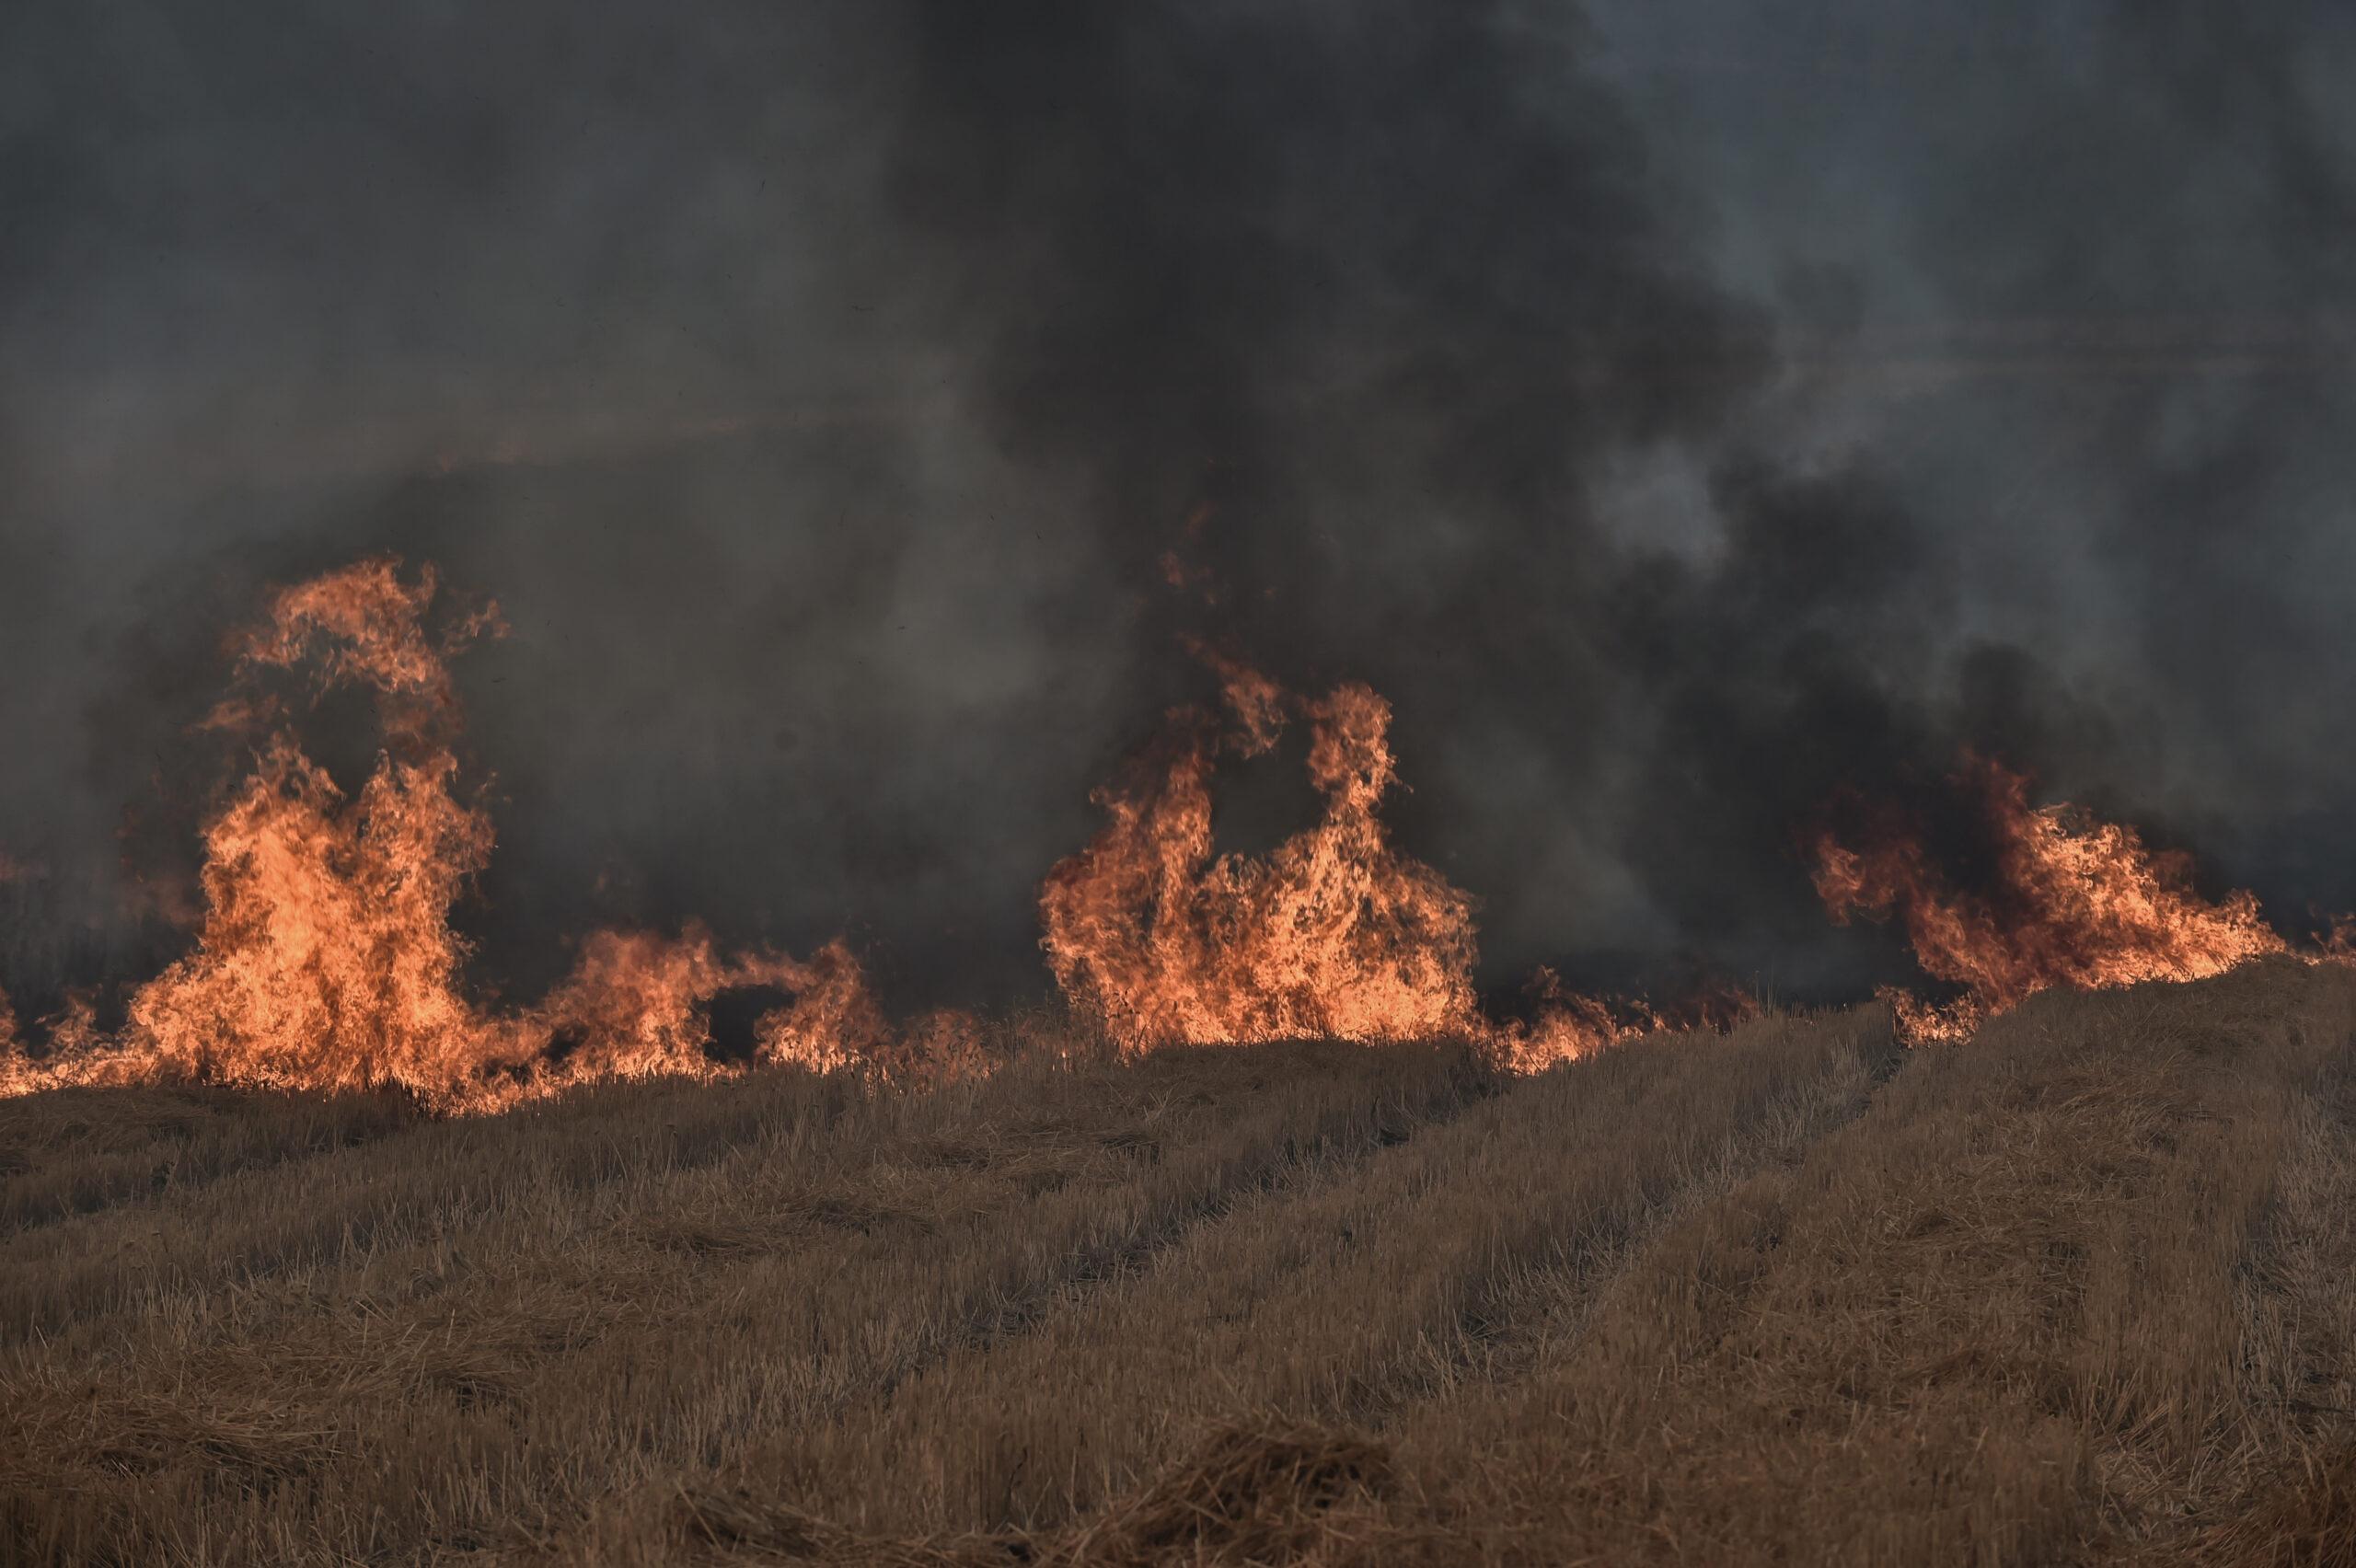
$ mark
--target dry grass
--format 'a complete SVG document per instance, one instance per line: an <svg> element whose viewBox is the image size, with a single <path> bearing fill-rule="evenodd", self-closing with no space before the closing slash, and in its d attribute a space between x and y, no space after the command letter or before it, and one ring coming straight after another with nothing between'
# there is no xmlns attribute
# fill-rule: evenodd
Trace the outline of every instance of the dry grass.
<svg viewBox="0 0 2356 1568"><path fill-rule="evenodd" d="M2356 1560L2356 975L2276 963L2200 986L2038 998L1965 1047L1900 1056L1878 1010L1643 1042L1532 1080L1496 1080L1455 1050L1322 1046L1172 1053L1135 1065L1023 1062L984 1083L913 1095L780 1072L725 1086L618 1086L497 1121L430 1122L395 1106L167 1092L63 1093L0 1106L0 1562L133 1563L522 1562L607 1565L804 1561L926 1564L2190 1562L2320 1566Z"/></svg>

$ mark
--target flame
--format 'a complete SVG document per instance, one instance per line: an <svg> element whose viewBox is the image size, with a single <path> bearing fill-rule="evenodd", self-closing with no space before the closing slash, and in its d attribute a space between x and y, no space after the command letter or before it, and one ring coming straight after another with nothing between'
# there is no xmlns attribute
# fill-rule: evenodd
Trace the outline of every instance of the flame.
<svg viewBox="0 0 2356 1568"><path fill-rule="evenodd" d="M1369 686L1346 683L1322 699L1294 698L1260 672L1195 649L1221 677L1228 724L1199 708L1172 709L1159 738L1117 778L1091 797L1111 819L1086 847L1053 868L1039 901L1049 965L1067 999L1099 1020L1120 1046L1135 1053L1172 1044L1236 1044L1301 1037L1371 1041L1453 1038L1473 1041L1507 1066L1526 1071L1591 1053L1659 1021L1646 1010L1624 1018L1594 998L1565 997L1555 983L1534 1022L1494 1022L1481 1014L1472 978L1477 953L1473 900L1434 870L1392 847L1378 809L1398 776L1388 739L1392 708ZM1309 777L1323 800L1321 820L1262 858L1214 852L1211 783L1219 755L1265 754L1295 715L1310 723Z"/></svg>
<svg viewBox="0 0 2356 1568"><path fill-rule="evenodd" d="M490 1111L589 1080L659 1076L713 1077L726 1069L708 1057L710 1004L720 993L757 985L794 994L760 1029L764 1057L836 1067L897 1049L897 1065L912 1068L948 1048L938 1026L898 1043L867 995L857 963L837 943L805 963L771 951L723 956L699 927L676 936L599 931L583 941L574 972L534 1009L501 1016L476 1005L461 983L468 947L449 922L452 908L489 861L495 837L486 811L456 788L460 709L447 660L479 637L501 631L495 605L461 615L437 635L427 629L438 583L430 567L405 583L395 560L376 559L277 592L265 622L238 647L236 688L205 722L225 732L259 732L252 768L204 829L203 913L192 951L134 992L121 1035L109 1041L95 1028L87 1000L50 1029L47 1055L31 1059L12 1025L0 1032L0 1094L71 1084L196 1079L307 1090L398 1088L441 1110ZM369 777L350 798L303 749L286 707L261 678L275 670L307 672L315 698L342 686L372 691L384 745Z"/></svg>
<svg viewBox="0 0 2356 1568"><path fill-rule="evenodd" d="M2049 987L2105 988L2150 980L2187 981L2209 976L2287 946L2263 920L2254 894L2239 890L2212 904L2191 889L2189 857L2148 848L2131 828L2098 820L2068 804L2032 807L2026 778L1991 759L1968 755L1950 781L1986 836L1992 853L1989 875L1978 889L1960 888L1915 832L1888 820L1854 847L1827 833L1816 844L1815 886L1835 921L1845 924L1854 915L1901 922L1922 969L1964 992L1954 1003L1940 1007L1903 992L1888 994L1910 1039L1951 1040L1968 1036L1981 1020Z"/></svg>
<svg viewBox="0 0 2356 1568"><path fill-rule="evenodd" d="M498 1011L468 994L468 947L450 917L491 859L496 836L479 790L460 788L462 714L450 661L480 638L504 633L495 605L438 615L436 574L381 558L276 591L260 625L236 642L233 686L202 726L244 741L253 764L209 815L192 949L130 996L123 1028L105 1033L87 996L47 1022L45 1052L34 1055L0 996L0 1095L75 1084L198 1080L292 1090L399 1090L443 1112L494 1111L592 1081L664 1077L711 1079L745 1070L711 1055L711 1005L725 993L772 989L787 998L755 1022L754 1061L931 1080L987 1071L984 1027L968 1013L941 1009L897 1025L878 1008L855 954L838 940L801 959L769 949L725 951L707 929L594 931L581 941L572 973L532 1008ZM1473 900L1389 841L1380 806L1398 780L1386 701L1362 684L1302 699L1255 670L1196 648L1223 681L1225 719L1187 708L1132 772L1095 794L1112 819L1092 843L1049 872L1040 900L1049 966L1068 998L1126 1049L1299 1038L1470 1040L1510 1069L1535 1071L1669 1021L1649 1009L1573 995L1542 971L1530 1020L1492 1021L1477 1005ZM1309 725L1308 775L1323 801L1320 821L1263 858L1213 853L1211 781L1221 755L1266 754L1296 720ZM303 747L299 712L341 688L368 696L381 745L367 778L348 793ZM1750 1008L1744 999L1692 1012L1688 1021L1725 1023Z"/></svg>
<svg viewBox="0 0 2356 1568"><path fill-rule="evenodd" d="M692 925L676 939L656 932L600 930L583 940L572 974L543 1000L535 1016L563 1046L564 1077L571 1082L664 1076L710 1078L722 1070L704 1054L709 1039L708 1006L714 997L740 987L791 985L795 972L791 961L776 954L725 955L706 929Z"/></svg>
<svg viewBox="0 0 2356 1568"><path fill-rule="evenodd" d="M50 1058L37 1063L28 1058L5 993L0 991L0 1099L48 1088L92 1086L121 1082L107 1056L93 1054L105 1039L97 1026L95 1002L87 993L71 994L60 1012L41 1021L52 1043Z"/></svg>
<svg viewBox="0 0 2356 1568"><path fill-rule="evenodd" d="M761 1059L793 1063L822 1072L860 1066L888 1079L921 1079L936 1082L977 1076L988 1070L979 1020L961 1009L937 1009L899 1028L890 1025L875 1004L856 955L839 938L818 950L807 963L794 966L789 982L798 994L791 1005L767 1014L756 1026Z"/></svg>
<svg viewBox="0 0 2356 1568"><path fill-rule="evenodd" d="M2356 916L2339 914L2327 917L2324 929L2316 934L2314 960L2317 962L2356 966Z"/></svg>
<svg viewBox="0 0 2356 1568"><path fill-rule="evenodd" d="M1114 1036L1130 1050L1180 1043L1239 1043L1288 1038L1400 1039L1461 1033L1473 1015L1472 902L1432 870L1392 849L1374 808L1394 775L1386 740L1389 706L1368 687L1345 685L1322 701L1300 705L1313 727L1310 775L1325 800L1322 820L1261 859L1213 854L1211 778L1220 750L1253 755L1272 747L1287 718L1278 688L1250 671L1230 670L1224 693L1236 727L1224 732L1203 713L1181 710L1136 776L1097 790L1093 798L1112 819L1090 845L1049 871L1040 898L1048 964L1066 995L1100 1015Z"/></svg>
<svg viewBox="0 0 2356 1568"><path fill-rule="evenodd" d="M536 1050L528 1031L482 1016L460 993L457 982L466 950L447 922L451 905L488 859L493 837L485 813L452 794L455 760L443 752L413 764L385 757L349 803L324 772L282 733L261 752L259 767L205 831L204 913L195 949L135 994L125 1044L161 1077L229 1078L265 1086L345 1090L396 1084L433 1097L454 1092L488 1068L518 1069Z"/></svg>

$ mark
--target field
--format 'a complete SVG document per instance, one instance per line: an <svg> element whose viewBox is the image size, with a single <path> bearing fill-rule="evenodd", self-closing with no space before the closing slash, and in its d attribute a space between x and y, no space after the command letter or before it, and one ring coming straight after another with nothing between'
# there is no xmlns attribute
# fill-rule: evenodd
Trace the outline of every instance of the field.
<svg viewBox="0 0 2356 1568"><path fill-rule="evenodd" d="M1961 1044L1900 1052L1880 1007L1636 1042L1531 1078L1500 1078L1452 1048L1299 1045L1164 1052L1133 1063L1043 1050L980 1082L911 1093L776 1068L734 1084L611 1084L503 1117L431 1119L394 1101L252 1097L203 1090L61 1090L0 1104L0 1561L41 1563L421 1562L1319 1563L2356 1562L2356 972L2277 959L2197 985L2040 995Z"/></svg>

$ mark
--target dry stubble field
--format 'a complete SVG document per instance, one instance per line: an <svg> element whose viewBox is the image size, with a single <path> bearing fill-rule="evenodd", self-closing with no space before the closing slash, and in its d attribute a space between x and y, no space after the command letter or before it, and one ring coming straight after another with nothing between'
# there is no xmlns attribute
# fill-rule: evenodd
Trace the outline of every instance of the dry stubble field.
<svg viewBox="0 0 2356 1568"><path fill-rule="evenodd" d="M2356 1543L2356 973L2279 961L2197 985L2038 997L1962 1047L1899 1052L1880 1008L1637 1043L1531 1079L1499 1079L1449 1048L1318 1045L1169 1052L1136 1063L1021 1061L981 1084L906 1094L779 1070L734 1085L616 1085L504 1118L430 1121L392 1103L158 1090L57 1092L0 1105L0 1558L11 1562L1124 1563L2351 1562Z"/></svg>

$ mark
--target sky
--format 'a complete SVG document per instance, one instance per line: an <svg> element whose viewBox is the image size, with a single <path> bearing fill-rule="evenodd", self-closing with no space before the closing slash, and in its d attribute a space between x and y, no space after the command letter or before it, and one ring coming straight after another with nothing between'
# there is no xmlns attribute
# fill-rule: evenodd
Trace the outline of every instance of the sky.
<svg viewBox="0 0 2356 1568"><path fill-rule="evenodd" d="M462 661L469 767L489 783L502 845L468 920L491 979L529 994L592 926L704 917L725 937L804 947L846 931L907 1002L1010 1000L1039 991L1037 880L1094 828L1089 792L1172 704L1208 698L1198 638L1308 692L1362 679L1395 705L1401 841L1481 899L1484 978L1501 985L1540 962L1604 983L1699 962L1788 995L1841 994L1903 970L1888 934L1829 927L1809 891L1800 834L1834 794L1906 789L1977 747L2200 857L2206 886L2251 885L2286 927L2356 903L2351 395L2356 360L2356 17L2325 3L2230 8L2176 0L1766 3L908 0L166 5L25 0L0 19L0 850L20 864L0 984L25 994L147 963L182 940L138 890L187 879L196 824L231 759L191 732L226 674L223 641L274 582L389 551L505 607L512 633ZM1242 770L1220 819L1224 843L1264 847L1313 807L1294 752Z"/></svg>

